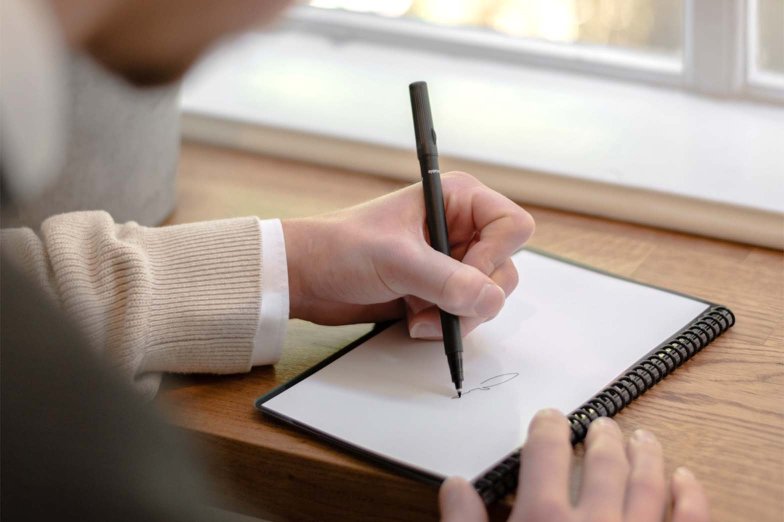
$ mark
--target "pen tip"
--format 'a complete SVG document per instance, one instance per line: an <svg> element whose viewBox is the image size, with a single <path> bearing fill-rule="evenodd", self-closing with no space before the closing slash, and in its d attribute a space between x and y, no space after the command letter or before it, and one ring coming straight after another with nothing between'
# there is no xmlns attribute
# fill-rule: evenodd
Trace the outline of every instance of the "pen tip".
<svg viewBox="0 0 784 522"><path fill-rule="evenodd" d="M461 398L462 396L462 390L458 390L457 392L458 394L458 398Z"/></svg>

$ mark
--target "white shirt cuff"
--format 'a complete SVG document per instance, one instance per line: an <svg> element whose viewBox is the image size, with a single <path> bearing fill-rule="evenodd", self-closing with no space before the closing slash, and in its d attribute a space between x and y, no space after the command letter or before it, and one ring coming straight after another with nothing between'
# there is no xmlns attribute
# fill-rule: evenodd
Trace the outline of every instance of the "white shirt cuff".
<svg viewBox="0 0 784 522"><path fill-rule="evenodd" d="M283 347L289 315L289 295L286 251L282 225L279 219L258 220L261 238L261 274L260 311L251 360L251 366L273 364L279 360Z"/></svg>

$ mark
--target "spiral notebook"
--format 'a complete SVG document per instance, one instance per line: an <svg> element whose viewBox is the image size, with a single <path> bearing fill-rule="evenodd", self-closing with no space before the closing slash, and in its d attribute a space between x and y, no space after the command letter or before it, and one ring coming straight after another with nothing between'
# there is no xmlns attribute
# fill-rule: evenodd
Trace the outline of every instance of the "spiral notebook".
<svg viewBox="0 0 784 522"><path fill-rule="evenodd" d="M263 413L310 432L404 474L435 483L455 474L470 480L489 504L516 488L520 451L529 421L540 408L554 407L569 414L573 444L583 439L591 421L601 416L612 416L680 366L735 323L731 310L702 300L627 280L528 249L513 256L521 281L498 316L464 337L464 396L457 400L441 343L409 339L402 321L376 330L284 385L257 399L256 406Z"/></svg>

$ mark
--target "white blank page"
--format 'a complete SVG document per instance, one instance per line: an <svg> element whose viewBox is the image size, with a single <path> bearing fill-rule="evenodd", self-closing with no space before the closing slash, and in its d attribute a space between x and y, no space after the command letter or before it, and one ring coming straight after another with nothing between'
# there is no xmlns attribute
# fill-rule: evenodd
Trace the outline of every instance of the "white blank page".
<svg viewBox="0 0 784 522"><path fill-rule="evenodd" d="M576 409L639 359L709 308L704 302L611 277L525 250L513 256L521 281L498 316L464 338L464 398L455 400L442 343L409 339L403 322L394 325L262 405L266 409L386 459L438 477L458 475L473 481L522 445L530 418L541 408L554 407L566 413Z"/></svg>

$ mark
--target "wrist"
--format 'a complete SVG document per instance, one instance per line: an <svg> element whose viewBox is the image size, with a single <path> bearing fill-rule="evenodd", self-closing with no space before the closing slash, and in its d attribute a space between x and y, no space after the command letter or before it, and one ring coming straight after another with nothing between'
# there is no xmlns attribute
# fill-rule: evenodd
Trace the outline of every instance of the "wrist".
<svg viewBox="0 0 784 522"><path fill-rule="evenodd" d="M313 320L313 310L319 280L318 273L331 265L333 261L329 259L330 253L336 249L335 232L331 230L326 220L317 218L300 218L282 221L287 260L289 291L289 316L296 319Z"/></svg>
<svg viewBox="0 0 784 522"><path fill-rule="evenodd" d="M287 257L286 256L288 278L289 294L289 318L301 318L302 282L301 271L302 259L305 255L303 251L307 244L307 238L303 231L304 224L302 219L290 219L281 221Z"/></svg>

